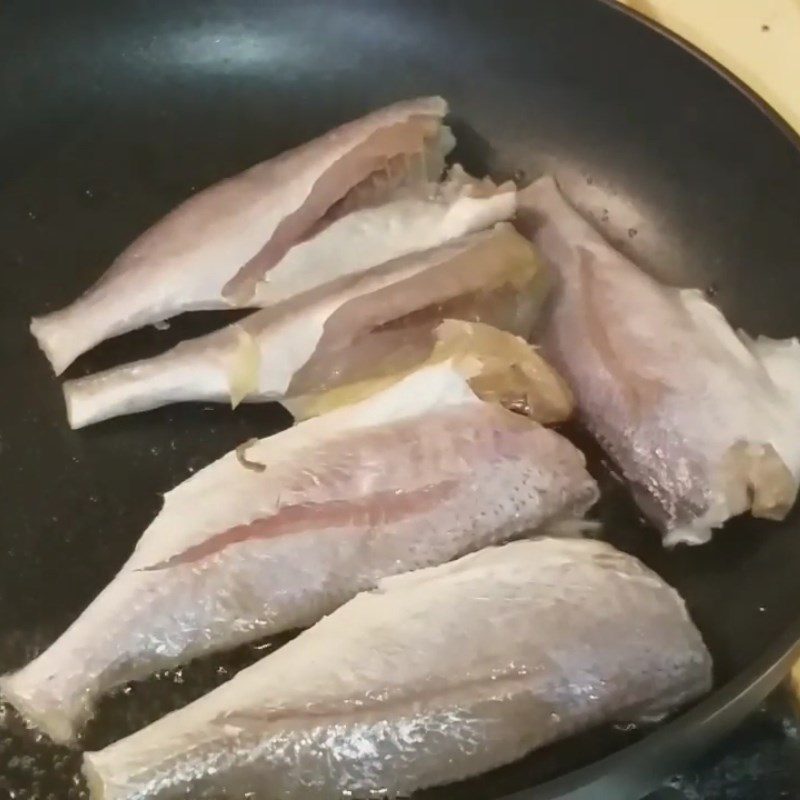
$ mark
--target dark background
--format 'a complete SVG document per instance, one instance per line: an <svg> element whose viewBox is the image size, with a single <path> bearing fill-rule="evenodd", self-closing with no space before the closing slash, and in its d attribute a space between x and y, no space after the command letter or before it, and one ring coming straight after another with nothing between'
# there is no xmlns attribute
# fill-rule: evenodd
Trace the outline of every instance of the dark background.
<svg viewBox="0 0 800 800"><path fill-rule="evenodd" d="M695 765L676 776L648 800L794 800L800 796L800 733L796 711L787 692L779 690L742 724L740 728Z"/></svg>

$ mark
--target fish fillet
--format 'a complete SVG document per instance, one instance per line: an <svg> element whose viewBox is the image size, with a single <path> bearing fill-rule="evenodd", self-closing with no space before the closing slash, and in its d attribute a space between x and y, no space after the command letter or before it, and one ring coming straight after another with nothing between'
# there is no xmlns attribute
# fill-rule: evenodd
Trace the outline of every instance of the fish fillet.
<svg viewBox="0 0 800 800"><path fill-rule="evenodd" d="M473 233L436 248L406 256L357 276L344 277L334 286L286 300L212 334L182 343L159 356L118 367L87 377L65 382L64 391L70 426L77 428L118 415L137 412L181 401L262 402L316 391L331 380L335 362L350 347L372 336L402 329L436 324L446 317L482 321L524 337L530 332L547 288L547 276L529 242L505 222L490 230Z"/></svg>
<svg viewBox="0 0 800 800"><path fill-rule="evenodd" d="M657 718L710 689L711 658L678 593L635 559L595 540L542 538L489 548L451 563L381 580L375 590L360 595L280 649L199 700L103 750L86 754L84 766L93 800L171 800L175 798L251 798L255 800L326 800L343 797L401 797L423 787L453 782L508 763L552 741L604 722L632 722Z"/></svg>
<svg viewBox="0 0 800 800"><path fill-rule="evenodd" d="M644 513L665 532L665 542L703 543L729 518L748 511L759 518L782 519L795 502L800 476L800 343L796 340L752 339L733 330L719 311L697 291L664 287L615 250L565 201L552 178L545 177L520 193L521 223L558 277L544 325L543 350L571 385L583 420L620 467Z"/></svg>
<svg viewBox="0 0 800 800"><path fill-rule="evenodd" d="M137 239L115 261L99 281L69 307L32 320L31 329L58 375L79 355L105 339L191 310L264 306L319 285L347 271L358 271L507 218L514 212L514 190L510 184L500 187L470 178L458 167L442 185L438 183L453 138L442 122L448 106L442 98L432 97L398 103L370 114L200 192L181 204Z"/></svg>
<svg viewBox="0 0 800 800"><path fill-rule="evenodd" d="M434 564L556 521L579 519L597 498L597 487L585 469L584 457L567 440L529 419L478 399L450 361L424 368L363 401L310 420L216 461L166 495L163 509L143 535L128 563L75 623L50 648L22 670L0 680L0 691L23 715L58 741L70 741L100 695L120 684L187 661L196 656L292 628L309 625L385 575Z"/></svg>

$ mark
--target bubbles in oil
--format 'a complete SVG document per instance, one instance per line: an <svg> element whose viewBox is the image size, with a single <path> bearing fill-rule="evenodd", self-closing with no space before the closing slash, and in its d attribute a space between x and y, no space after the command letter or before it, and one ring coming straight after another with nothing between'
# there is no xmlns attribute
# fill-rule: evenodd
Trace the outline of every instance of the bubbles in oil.
<svg viewBox="0 0 800 800"><path fill-rule="evenodd" d="M81 752L54 745L46 736L27 727L10 707L4 704L0 708L0 797L18 800L88 800L88 792L80 774Z"/></svg>
<svg viewBox="0 0 800 800"><path fill-rule="evenodd" d="M161 672L144 681L123 686L101 701L96 716L88 725L75 748L57 746L45 735L27 726L11 706L0 702L0 800L89 800L89 793L81 773L83 751L100 749L115 741L136 731L176 709L207 693L291 638L292 633L241 647L231 653L199 659L188 665ZM42 649L37 642L23 649L31 657Z"/></svg>

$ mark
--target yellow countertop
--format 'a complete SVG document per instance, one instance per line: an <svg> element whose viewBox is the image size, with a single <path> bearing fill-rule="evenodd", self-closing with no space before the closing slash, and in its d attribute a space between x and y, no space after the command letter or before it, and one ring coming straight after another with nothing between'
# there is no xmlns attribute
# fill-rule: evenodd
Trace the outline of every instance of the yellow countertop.
<svg viewBox="0 0 800 800"><path fill-rule="evenodd" d="M754 89L800 133L800 0L619 0L630 7L658 21L708 53Z"/></svg>

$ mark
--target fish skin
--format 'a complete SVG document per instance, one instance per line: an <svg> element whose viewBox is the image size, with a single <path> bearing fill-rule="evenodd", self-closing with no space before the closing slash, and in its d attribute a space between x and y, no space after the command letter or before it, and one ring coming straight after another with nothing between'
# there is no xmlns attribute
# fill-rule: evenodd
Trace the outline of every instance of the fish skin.
<svg viewBox="0 0 800 800"><path fill-rule="evenodd" d="M78 356L104 339L192 310L258 306L271 301L268 294L238 300L223 296L224 286L266 246L281 224L309 199L319 179L376 132L401 124L429 124L438 130L437 148L450 149L454 140L441 121L449 108L441 97L428 97L396 103L355 120L195 194L161 219L129 246L94 285L68 307L34 319L30 328L58 375ZM477 226L489 216L494 222L494 213L509 216L510 193L505 186L501 198L471 198L463 180L464 193L436 190L437 173L426 186L435 194L430 202L388 203L383 214L374 208L342 217L316 247L307 242L301 254L286 254L292 263L298 263L302 255L314 260L333 242L348 241L356 252L365 242L379 262L411 250L415 234L442 242L452 228ZM414 223L407 239L395 235L386 239L386 250L378 252L378 236L392 226L410 221ZM454 214L449 218L436 209L446 196ZM438 152L430 168L438 169L441 163ZM424 211L431 211L433 219L425 222Z"/></svg>
<svg viewBox="0 0 800 800"><path fill-rule="evenodd" d="M346 346L357 334L367 334L379 326L464 293L477 291L515 264L513 258L529 258L532 269L537 270L536 255L528 242L504 222L489 230L476 232L423 252L410 254L356 276L343 276L337 283L286 300L205 336L185 341L161 355L63 383L69 425L76 429L115 416L142 411L180 401L232 402L259 402L283 399L292 383L292 378L316 356L325 359L320 349ZM513 332L527 336L538 308L524 311L523 329ZM252 380L242 388L239 363L244 352L252 362L244 368ZM459 259L472 259L471 270L461 269Z"/></svg>
<svg viewBox="0 0 800 800"><path fill-rule="evenodd" d="M38 658L18 672L0 679L0 693L27 718L59 742L69 742L92 712L96 697L116 686L201 655L289 629L309 625L385 575L449 560L466 552L564 519L580 518L597 499L597 486L585 469L584 456L565 439L530 420L479 400L448 362L417 372L362 402L310 420L247 447L247 460L265 465L264 471L247 469L232 451L165 495L163 509L143 535L129 561L71 628ZM316 502L321 516L299 530L297 508L311 510ZM342 505L352 503L351 524L343 524ZM403 495L382 507L386 492ZM241 526L253 523L252 535L242 536ZM217 536L213 548L197 548ZM282 535L272 535L289 518ZM321 515L327 515L332 527L325 528Z"/></svg>
<svg viewBox="0 0 800 800"><path fill-rule="evenodd" d="M519 193L519 227L527 232L555 274L556 286L542 320L543 351L573 388L580 417L620 468L632 488L640 508L663 532L666 544L704 542L729 518L748 511L764 518L782 519L794 503L800 478L800 346L796 339L779 342L735 333L722 314L699 291L662 286L612 247L565 201L552 177L544 177Z"/></svg>
<svg viewBox="0 0 800 800"><path fill-rule="evenodd" d="M92 800L169 800L190 796L198 800L248 797L254 800L328 800L335 797L407 796L420 788L457 781L513 761L557 739L602 723L642 721L664 715L705 692L711 687L712 660L679 595L637 560L597 540L540 538L486 549L447 564L380 580L376 591L362 593L308 630L206 696L98 752L86 753L84 763Z"/></svg>

